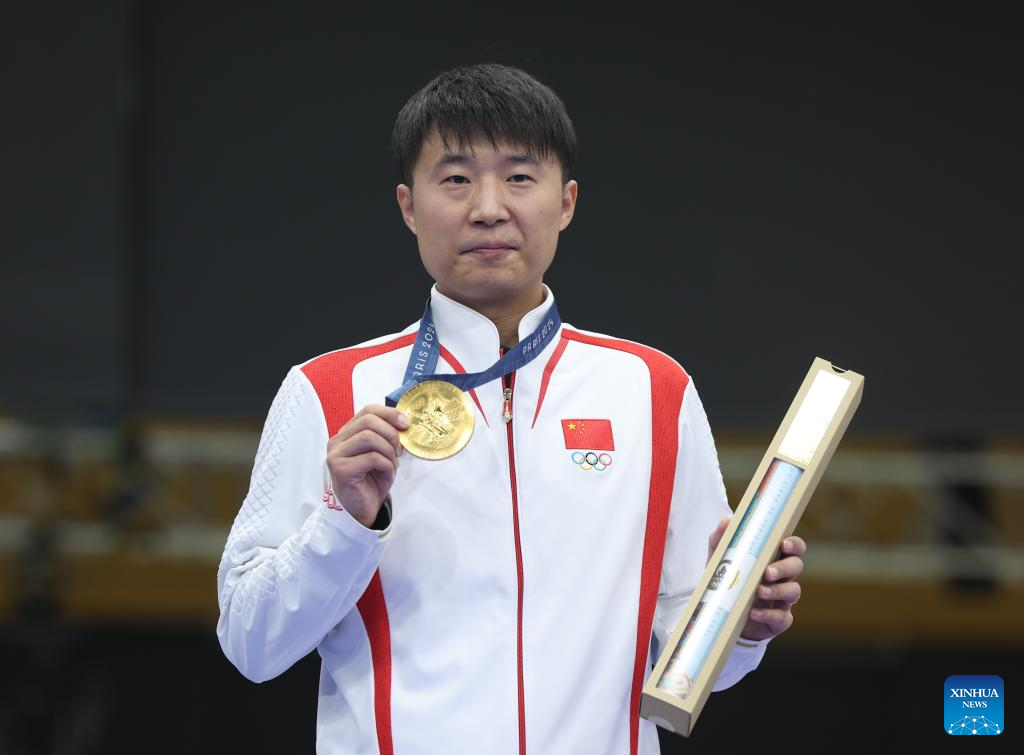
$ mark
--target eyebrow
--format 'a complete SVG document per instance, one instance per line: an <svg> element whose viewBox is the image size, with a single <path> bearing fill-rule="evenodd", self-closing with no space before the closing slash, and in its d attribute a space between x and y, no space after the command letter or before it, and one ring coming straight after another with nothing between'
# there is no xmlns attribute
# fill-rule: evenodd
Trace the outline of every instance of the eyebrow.
<svg viewBox="0 0 1024 755"><path fill-rule="evenodd" d="M435 163L431 172L435 172L445 166L450 165L463 165L471 162L473 157L461 152L455 153L446 153ZM515 165L520 165L541 166L541 161L534 155L527 152L510 154L502 158L502 162Z"/></svg>

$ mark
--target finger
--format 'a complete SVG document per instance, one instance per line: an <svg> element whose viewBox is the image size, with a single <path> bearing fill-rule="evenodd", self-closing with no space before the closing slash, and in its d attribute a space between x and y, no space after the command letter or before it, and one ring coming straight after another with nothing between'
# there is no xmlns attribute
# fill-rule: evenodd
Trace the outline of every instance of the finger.
<svg viewBox="0 0 1024 755"><path fill-rule="evenodd" d="M411 423L408 417L397 409L397 408L374 404L365 405L356 416L371 414L381 418L400 430L407 429Z"/></svg>
<svg viewBox="0 0 1024 755"><path fill-rule="evenodd" d="M366 494L367 487L373 490L373 494L377 501L384 500L396 476L396 466L386 458L376 452L371 452L351 459L349 483L336 490L337 498L344 508L349 508L346 502L351 498L356 501L363 501Z"/></svg>
<svg viewBox="0 0 1024 755"><path fill-rule="evenodd" d="M793 624L793 617L792 613L788 608L784 609L766 608L753 608L750 613L750 618L757 622L762 623L768 626L772 633L776 635L788 629Z"/></svg>
<svg viewBox="0 0 1024 755"><path fill-rule="evenodd" d="M720 542L723 535L728 526L730 521L730 517L723 517L716 526L709 536L708 545L708 559L709 559Z"/></svg>
<svg viewBox="0 0 1024 755"><path fill-rule="evenodd" d="M383 455L394 463L397 459L397 451L395 446L384 437L372 430L367 429L360 432L340 444L336 452L337 456L343 458L351 458L367 452L375 451Z"/></svg>
<svg viewBox="0 0 1024 755"><path fill-rule="evenodd" d="M368 427L377 427L376 421L381 421L388 427L394 428L398 431L406 430L412 424L408 417L396 409L375 405L367 405L341 428L330 440L338 439L343 440Z"/></svg>
<svg viewBox="0 0 1024 755"><path fill-rule="evenodd" d="M782 553L789 555L802 556L806 553L807 545L805 541L798 536L791 536L784 539L781 548Z"/></svg>
<svg viewBox="0 0 1024 755"><path fill-rule="evenodd" d="M392 407L384 407L379 404L369 404L361 409L337 432L335 436L339 435L344 431L346 427L354 422L360 422L367 417L379 417L390 425L400 430L407 430L412 423L408 417Z"/></svg>
<svg viewBox="0 0 1024 755"><path fill-rule="evenodd" d="M360 432L371 431L376 433L386 439L395 449L397 453L401 453L402 447L399 440L399 431L390 423L384 419L374 414L366 414L358 418L355 418L343 427L335 437L341 442L348 440Z"/></svg>
<svg viewBox="0 0 1024 755"><path fill-rule="evenodd" d="M368 477L373 480L378 492L381 502L385 498L389 491L395 480L397 470L397 466L393 466L389 469L374 469L369 472Z"/></svg>
<svg viewBox="0 0 1024 755"><path fill-rule="evenodd" d="M768 566L765 572L764 580L767 582L774 582L793 579L797 577L802 573L803 567L803 561L800 557L794 556L790 556L775 562Z"/></svg>
<svg viewBox="0 0 1024 755"><path fill-rule="evenodd" d="M349 458L345 466L346 476L351 480L361 479L372 472L377 472L381 474L381 481L387 483L386 487L381 486L379 491L382 496L386 493L394 479L397 467L395 462L377 451L372 451Z"/></svg>
<svg viewBox="0 0 1024 755"><path fill-rule="evenodd" d="M767 601L779 601L789 606L796 604L799 600L802 592L799 583L795 582L784 582L779 584L769 585L760 585L757 590L757 597L762 600Z"/></svg>

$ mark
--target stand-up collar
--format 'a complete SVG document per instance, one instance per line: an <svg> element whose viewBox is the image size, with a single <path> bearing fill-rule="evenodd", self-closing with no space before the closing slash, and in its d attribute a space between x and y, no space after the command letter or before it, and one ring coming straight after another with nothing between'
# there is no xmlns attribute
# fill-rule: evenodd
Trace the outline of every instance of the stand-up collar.
<svg viewBox="0 0 1024 755"><path fill-rule="evenodd" d="M497 328L488 318L476 311L440 293L435 285L431 290L431 310L440 343L450 351L468 372L479 372L489 367L500 357L500 338ZM555 299L551 290L544 284L545 297L541 304L524 315L518 326L518 336L521 341L539 326L544 315Z"/></svg>

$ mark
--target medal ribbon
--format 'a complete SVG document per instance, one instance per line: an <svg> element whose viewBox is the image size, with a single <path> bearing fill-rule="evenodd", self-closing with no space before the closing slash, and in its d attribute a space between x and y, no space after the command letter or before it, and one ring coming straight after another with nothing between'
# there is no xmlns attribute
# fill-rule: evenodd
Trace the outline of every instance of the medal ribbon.
<svg viewBox="0 0 1024 755"><path fill-rule="evenodd" d="M510 349L489 368L481 372L458 374L434 374L439 356L440 348L428 298L402 385L386 397L386 406L394 407L403 394L416 385L429 380L438 380L450 383L463 390L468 391L521 368L539 356L562 324L554 301L535 330Z"/></svg>

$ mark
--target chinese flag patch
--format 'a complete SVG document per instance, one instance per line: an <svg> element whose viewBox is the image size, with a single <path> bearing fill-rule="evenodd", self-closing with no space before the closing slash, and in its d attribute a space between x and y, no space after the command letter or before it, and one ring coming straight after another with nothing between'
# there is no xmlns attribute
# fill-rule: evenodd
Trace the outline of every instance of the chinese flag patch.
<svg viewBox="0 0 1024 755"><path fill-rule="evenodd" d="M610 419L562 419L561 422L566 449L595 450L611 451L615 450Z"/></svg>

